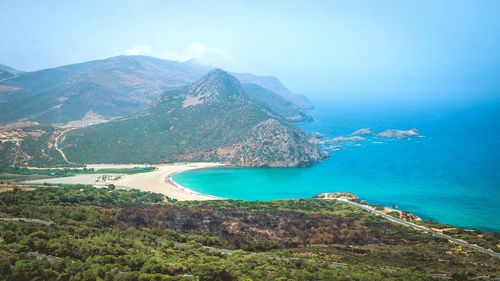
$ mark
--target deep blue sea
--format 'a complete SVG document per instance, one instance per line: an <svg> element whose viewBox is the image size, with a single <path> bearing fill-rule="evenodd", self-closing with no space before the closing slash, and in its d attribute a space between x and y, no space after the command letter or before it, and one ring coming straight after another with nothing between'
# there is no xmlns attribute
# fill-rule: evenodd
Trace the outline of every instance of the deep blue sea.
<svg viewBox="0 0 500 281"><path fill-rule="evenodd" d="M309 168L222 168L190 171L176 175L174 180L181 184L198 192L234 199L253 200L265 200L309 197L322 192L349 191L357 194L369 203L393 207L415 213L425 219L432 219L441 223L486 230L500 231L500 105L489 105L449 108L404 108L398 107L358 108L350 106L319 107L312 112L315 122L299 125L307 131L325 133L326 137L345 136L360 128L370 128L376 132L388 129L404 129L417 128L423 136L407 140L370 138L366 141L343 145L345 149L331 152L330 158Z"/></svg>

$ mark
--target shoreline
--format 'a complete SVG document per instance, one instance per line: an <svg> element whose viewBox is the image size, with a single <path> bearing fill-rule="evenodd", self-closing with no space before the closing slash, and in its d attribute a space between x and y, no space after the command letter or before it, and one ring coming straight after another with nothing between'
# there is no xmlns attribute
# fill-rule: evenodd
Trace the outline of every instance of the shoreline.
<svg viewBox="0 0 500 281"><path fill-rule="evenodd" d="M155 167L155 170L148 172L132 174L119 174L117 179L105 180L101 182L97 180L106 174L101 173L97 174L85 174L66 177L48 178L23 182L29 184L41 184L45 183L60 184L85 184L92 185L97 188L102 188L109 184L114 184L117 188L132 189L138 189L142 191L158 193L165 195L169 198L181 201L200 200L223 200L224 198L201 193L192 190L179 184L173 180L173 175L190 170L202 169L227 166L225 164L214 162L187 162L183 163L176 163L153 165L149 167ZM142 164L90 164L85 167L105 169L111 169L137 167L142 167L146 165Z"/></svg>
<svg viewBox="0 0 500 281"><path fill-rule="evenodd" d="M207 200L227 200L227 198L220 197L208 194L197 192L192 190L192 189L185 187L178 183L173 180L173 176L189 170L194 170L196 169L190 169L186 170L175 172L171 174L166 178L167 182L179 189L183 190L185 192L211 198ZM197 168L196 170L205 169L212 168L210 167L205 167L201 168ZM220 166L224 166L226 165L222 165Z"/></svg>
<svg viewBox="0 0 500 281"><path fill-rule="evenodd" d="M173 199L181 201L200 200L221 200L222 198L197 192L183 186L174 181L172 177L176 174L190 170L212 168L225 166L224 164L215 162L191 162L189 163L177 163L156 165L156 170L150 172L126 175L119 179L110 183L112 183L119 187L134 188L144 191L159 193Z"/></svg>
<svg viewBox="0 0 500 281"><path fill-rule="evenodd" d="M97 179L110 175L101 173L97 174L83 174L79 175L53 178L46 178L21 182L27 186L37 184L37 185L46 183L57 184L82 184L91 185L97 188L103 188L110 184L114 184L117 188L128 189L137 189L141 191L157 193L164 195L171 199L175 199L179 201L229 200L229 198L220 197L195 191L176 182L172 178L177 174L191 170L214 168L229 166L226 164L215 162L184 162L180 163L175 163L154 165L140 164L86 164L87 168L115 169L120 168L147 167L155 167L157 170L133 174L111 174L120 176L116 179L110 179L99 181ZM360 202L364 207L407 222L427 221L428 219L416 215L410 211L396 209L385 206L373 205ZM304 198L331 199L336 199L340 201L349 201L360 198L351 192L327 192ZM499 230L491 229L485 229L455 225L449 225L454 228L470 229L496 233ZM351 194L348 196L339 196L342 198L329 198L328 194ZM300 198L274 199L275 200L285 200L302 199ZM29 169L45 169L47 168L29 167ZM440 229L431 228L434 232L439 232ZM438 222L438 224L447 224L442 222ZM349 198L353 196L357 198Z"/></svg>

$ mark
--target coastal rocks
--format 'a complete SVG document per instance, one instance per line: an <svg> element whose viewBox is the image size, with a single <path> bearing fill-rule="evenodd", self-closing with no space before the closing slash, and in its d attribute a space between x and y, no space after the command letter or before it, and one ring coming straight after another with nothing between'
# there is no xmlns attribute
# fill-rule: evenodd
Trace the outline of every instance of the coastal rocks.
<svg viewBox="0 0 500 281"><path fill-rule="evenodd" d="M364 135L372 135L373 133L373 131L371 129L367 128L364 128L357 130L350 134L353 135L359 135L357 136Z"/></svg>
<svg viewBox="0 0 500 281"><path fill-rule="evenodd" d="M269 119L254 127L249 134L249 139L234 145L229 149L219 149L217 153L218 157L238 166L258 166L281 167L294 167L309 166L316 162L328 157L328 154L319 148L318 145L311 143L304 138L305 133L292 127L287 126L274 119Z"/></svg>
<svg viewBox="0 0 500 281"><path fill-rule="evenodd" d="M309 143L317 145L322 144L324 144L324 142L317 138L315 135L311 135L308 140Z"/></svg>
<svg viewBox="0 0 500 281"><path fill-rule="evenodd" d="M405 139L407 138L420 136L420 132L417 129L413 128L415 129L405 130L399 130L393 129L384 131L378 134L377 133L377 137L384 138L392 138Z"/></svg>
<svg viewBox="0 0 500 281"><path fill-rule="evenodd" d="M309 137L310 136L308 141L313 144L319 145L320 144L325 144L323 143L325 142L320 139L325 137L325 134L323 134L319 132L312 132L314 133L309 133Z"/></svg>
<svg viewBox="0 0 500 281"><path fill-rule="evenodd" d="M320 199L330 199L328 200L337 199L345 199L351 201L359 202L360 197L355 194L350 192L333 192L331 193L321 193L313 197L313 198Z"/></svg>
<svg viewBox="0 0 500 281"><path fill-rule="evenodd" d="M328 146L324 148L324 149L328 151L333 151L340 150L343 148L340 146Z"/></svg>
<svg viewBox="0 0 500 281"><path fill-rule="evenodd" d="M377 144L384 143L379 141L381 138L390 139L407 139L420 136L420 132L415 128L407 130L394 129L386 130L376 134L371 129L367 128L361 128L351 133L351 136L346 137L344 136L339 136L329 139L320 139L324 137L324 135L317 132L309 134L308 143L316 145L321 145L324 151L335 151L343 148L340 146L328 146L328 144L342 144L346 147L350 147L363 146L357 142L369 140L373 143Z"/></svg>
<svg viewBox="0 0 500 281"><path fill-rule="evenodd" d="M349 192L334 192L330 193L320 193L312 198L318 199L331 200L347 200L353 202L357 202L368 207L369 209L378 211L390 216L398 218L405 221L410 222L421 221L421 218L411 213L391 208L378 206L368 205L364 199L362 201L356 194Z"/></svg>
<svg viewBox="0 0 500 281"><path fill-rule="evenodd" d="M346 142L350 142L363 141L367 139L359 136L357 136L347 137L339 136L328 140L325 140L324 143L329 143Z"/></svg>
<svg viewBox="0 0 500 281"><path fill-rule="evenodd" d="M319 139L323 138L324 136L325 138L325 134L318 132L314 132L312 133L311 134L311 135Z"/></svg>
<svg viewBox="0 0 500 281"><path fill-rule="evenodd" d="M389 215L393 216L402 220L410 222L420 221L423 220L419 217L411 213L393 209L391 208L386 208L388 207L384 208L383 212Z"/></svg>

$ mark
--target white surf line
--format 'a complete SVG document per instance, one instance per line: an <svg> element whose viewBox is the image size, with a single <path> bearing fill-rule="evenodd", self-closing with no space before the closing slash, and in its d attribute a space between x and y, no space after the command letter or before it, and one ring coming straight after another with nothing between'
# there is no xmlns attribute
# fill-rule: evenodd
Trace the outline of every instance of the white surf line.
<svg viewBox="0 0 500 281"><path fill-rule="evenodd" d="M355 206L391 221L426 233L430 233L435 236L448 240L450 242L463 246L481 253L487 254L491 256L496 258L500 258L500 254L492 250L484 248L480 246L473 244L467 242L463 240L451 237L451 236L439 233L427 227L419 225L409 222L403 220L389 215L382 212L361 204L341 198L335 199L351 205Z"/></svg>
<svg viewBox="0 0 500 281"><path fill-rule="evenodd" d="M227 200L227 198L220 197L212 195L202 193L194 191L179 184L173 180L173 176L174 176L177 174L187 171L188 170L180 170L182 171L178 171L171 174L167 177L168 182L175 186L176 187L186 192L198 195L212 198L218 200ZM204 168L200 168L198 169L202 169Z"/></svg>

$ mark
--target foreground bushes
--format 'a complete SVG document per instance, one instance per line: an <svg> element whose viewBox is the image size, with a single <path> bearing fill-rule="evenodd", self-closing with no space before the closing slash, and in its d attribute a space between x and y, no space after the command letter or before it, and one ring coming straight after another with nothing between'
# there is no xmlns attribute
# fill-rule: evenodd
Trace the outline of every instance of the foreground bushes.
<svg viewBox="0 0 500 281"><path fill-rule="evenodd" d="M444 274L455 279L484 275L498 275L499 264L497 260L460 249L443 241L386 222L342 203L317 200L303 200L260 202L223 201L207 202L164 202L161 195L136 191L99 189L83 186L55 186L29 191L17 190L0 193L0 216L34 218L54 222L50 226L23 222L0 222L0 280L310 280L429 280L436 274Z"/></svg>

